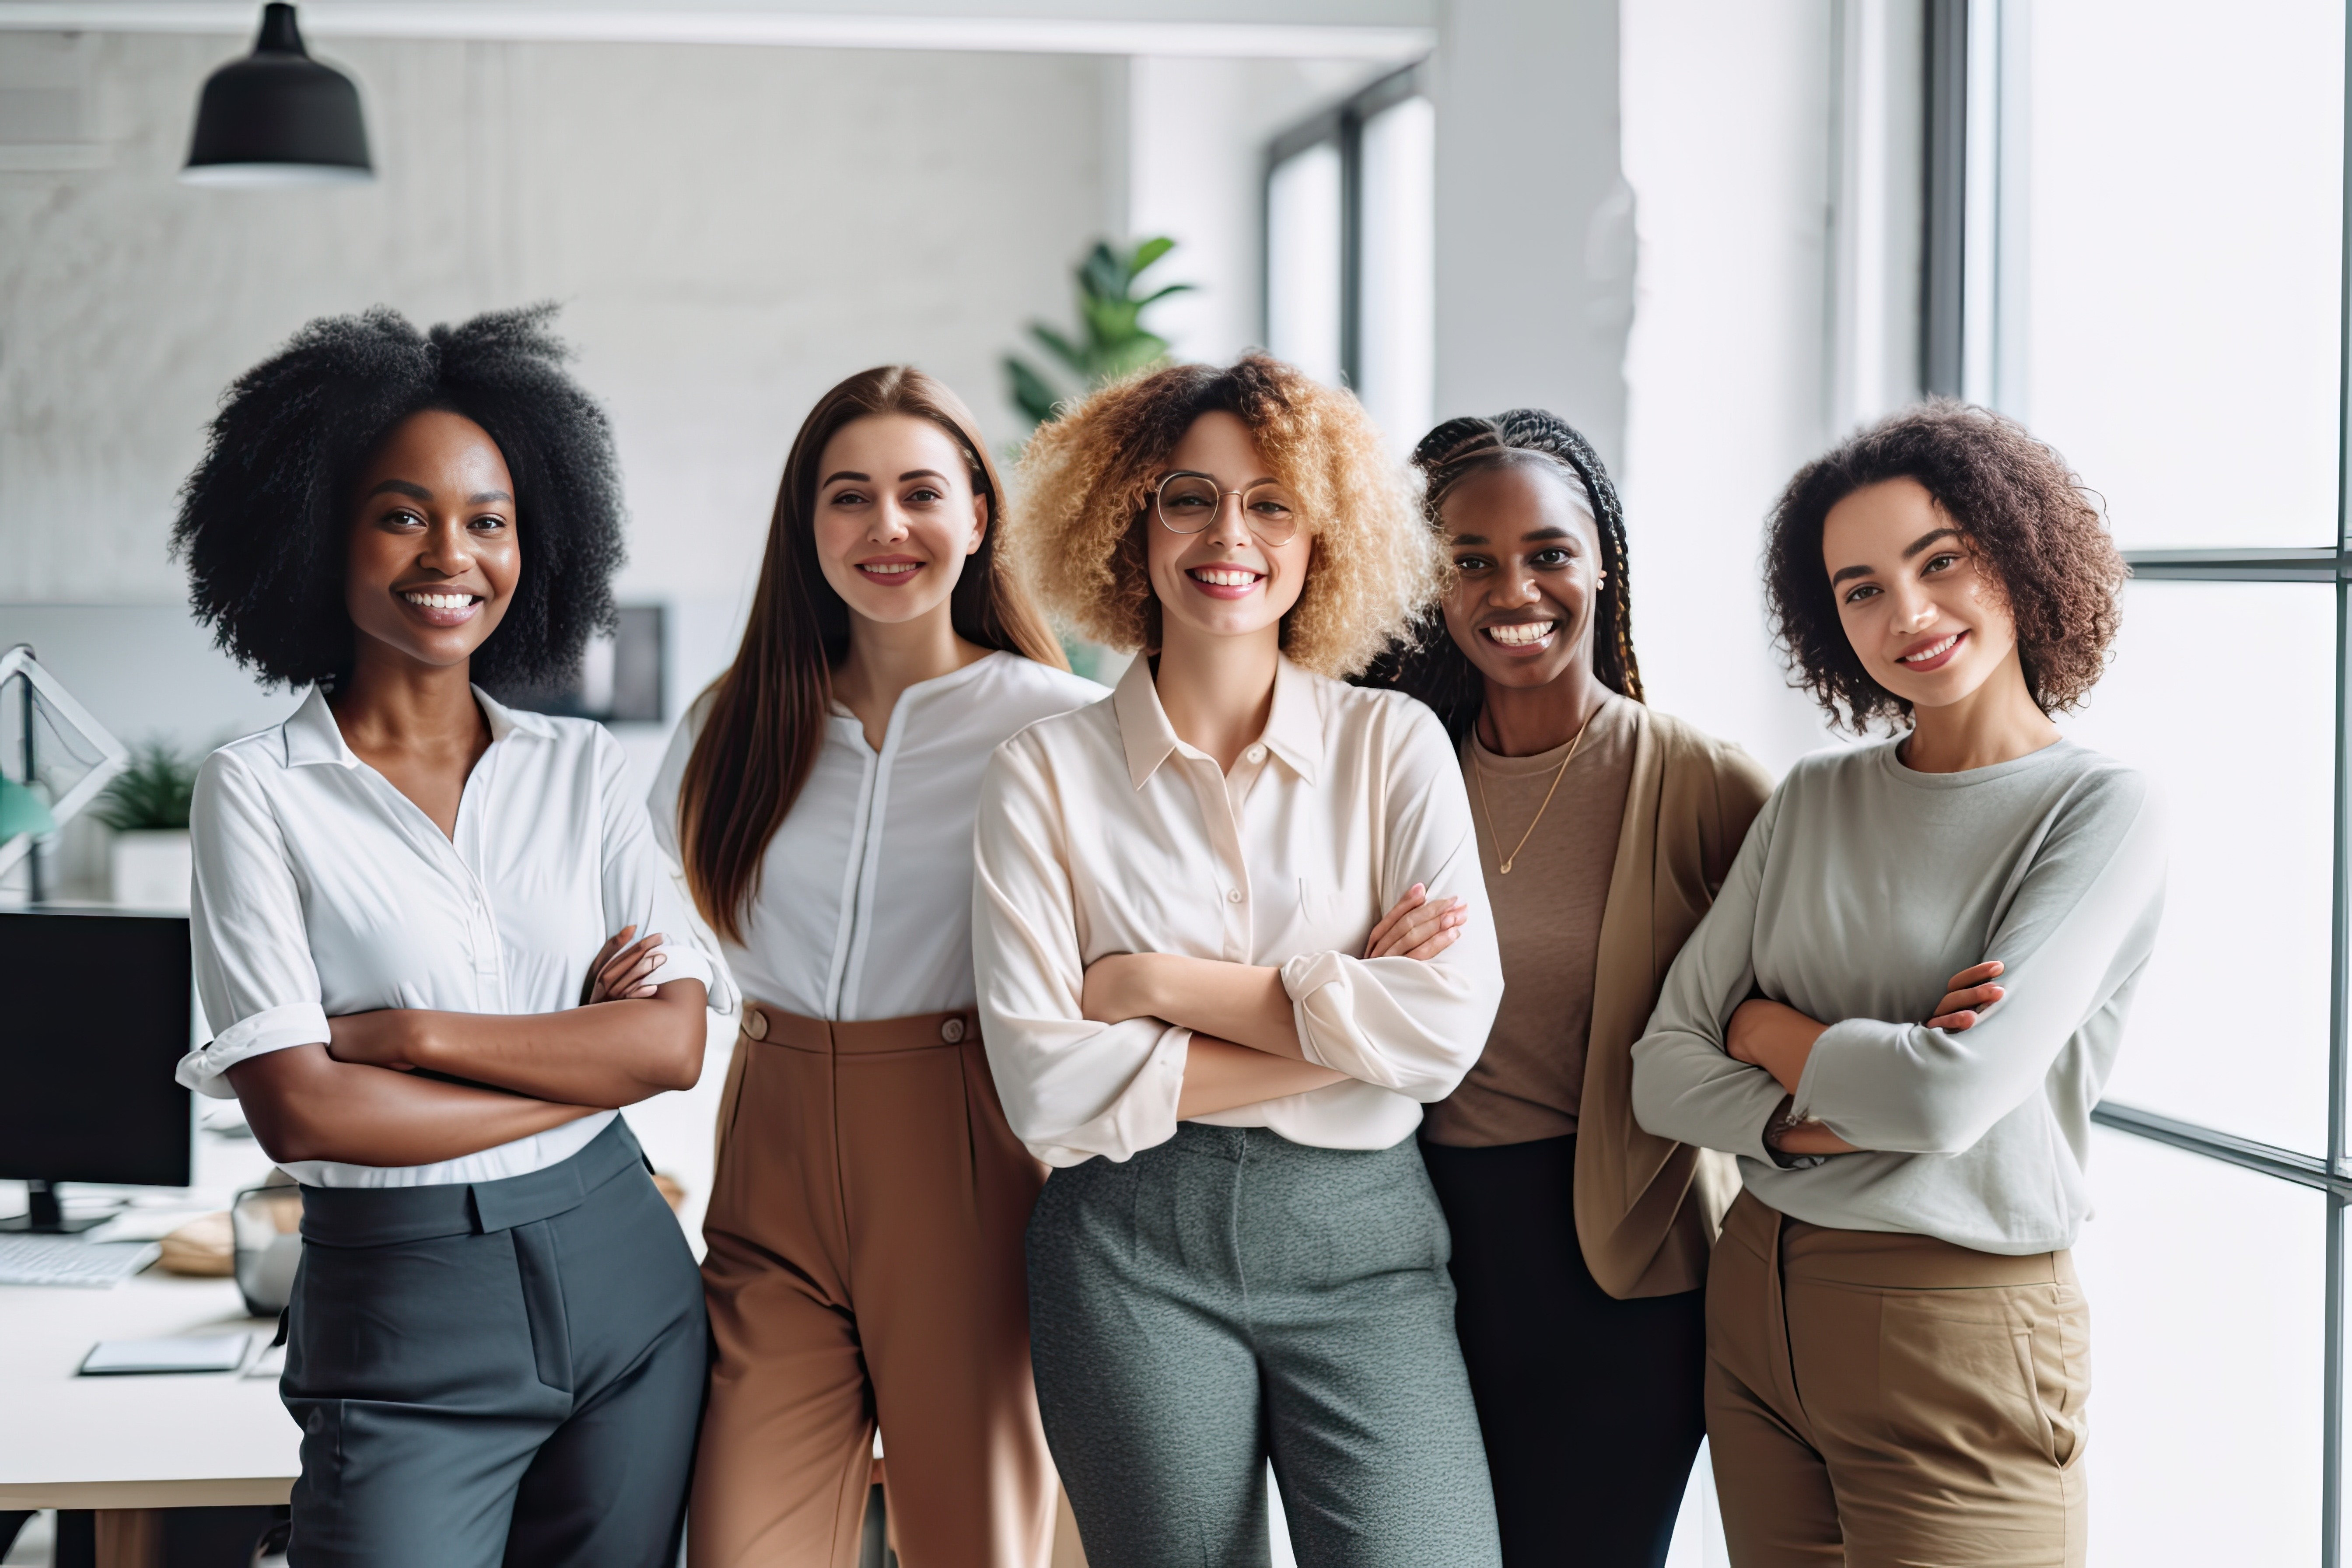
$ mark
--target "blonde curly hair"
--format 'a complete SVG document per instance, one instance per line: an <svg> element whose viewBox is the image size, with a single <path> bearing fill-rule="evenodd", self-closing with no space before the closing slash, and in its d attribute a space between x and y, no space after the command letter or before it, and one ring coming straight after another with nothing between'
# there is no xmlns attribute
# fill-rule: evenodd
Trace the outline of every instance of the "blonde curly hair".
<svg viewBox="0 0 2352 1568"><path fill-rule="evenodd" d="M1339 679L1359 672L1401 634L1434 596L1444 562L1436 539L1423 521L1401 465L1391 460L1358 400L1270 357L1251 353L1228 367L1187 364L1146 371L1105 386L1037 430L1024 450L1001 547L1047 611L1088 638L1122 651L1150 650L1159 644L1160 606L1148 577L1146 533L1153 493L1170 455L1197 417L1222 409L1242 419L1273 473L1293 492L1316 541L1301 596L1282 623L1282 649L1300 668Z"/></svg>

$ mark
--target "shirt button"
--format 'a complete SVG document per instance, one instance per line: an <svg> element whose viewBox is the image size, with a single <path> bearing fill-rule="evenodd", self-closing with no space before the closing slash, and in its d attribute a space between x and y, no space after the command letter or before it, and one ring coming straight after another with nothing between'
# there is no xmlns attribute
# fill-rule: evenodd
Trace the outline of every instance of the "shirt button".
<svg viewBox="0 0 2352 1568"><path fill-rule="evenodd" d="M1239 889L1229 889L1226 897L1229 903L1237 904L1243 902L1244 895Z"/></svg>
<svg viewBox="0 0 2352 1568"><path fill-rule="evenodd" d="M1246 759L1253 763L1262 762L1266 754L1266 748L1261 744L1253 744L1247 748L1244 753Z"/></svg>

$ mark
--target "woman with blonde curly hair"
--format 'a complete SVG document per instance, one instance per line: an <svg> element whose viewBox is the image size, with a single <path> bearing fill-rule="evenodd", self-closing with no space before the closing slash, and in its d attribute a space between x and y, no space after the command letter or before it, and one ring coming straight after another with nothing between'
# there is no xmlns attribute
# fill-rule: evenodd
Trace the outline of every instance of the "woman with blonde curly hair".
<svg viewBox="0 0 2352 1568"><path fill-rule="evenodd" d="M1767 594L1795 678L1853 730L1885 721L1895 737L1802 759L1764 805L1709 914L1674 963L1647 1035L1633 1047L1633 1110L1651 1133L1739 1155L1745 1188L1728 1212L1707 1273L1706 1421L1732 1561L1745 1568L1934 1563L1956 1568L2077 1568L2084 1561L2087 1313L2068 1252L2090 1205L2084 1171L2091 1120L2158 926L2165 875L2159 811L2141 774L2064 739L2049 715L2078 703L2102 672L2125 569L2098 512L2059 456L2011 421L1983 409L1945 403L1895 416L1808 466L1789 483L1769 525Z"/></svg>
<svg viewBox="0 0 2352 1568"><path fill-rule="evenodd" d="M1454 1323L1446 1230L1412 1138L1424 1104L1450 1094L1479 1050L1502 989L1467 799L1444 732L1429 710L1400 694L1344 685L1428 601L1439 570L1433 540L1356 402L1255 355L1227 367L1172 366L1106 388L1038 433L1010 542L1046 605L1102 642L1139 651L1110 700L1034 724L999 750L983 782L976 827L975 956L987 1052L1013 1131L1054 1170L1028 1227L1033 1360L1046 1432L1091 1560L1129 1567L1268 1562L1265 1469L1271 1459L1301 1562L1375 1565L1499 1563L1491 1489Z"/></svg>

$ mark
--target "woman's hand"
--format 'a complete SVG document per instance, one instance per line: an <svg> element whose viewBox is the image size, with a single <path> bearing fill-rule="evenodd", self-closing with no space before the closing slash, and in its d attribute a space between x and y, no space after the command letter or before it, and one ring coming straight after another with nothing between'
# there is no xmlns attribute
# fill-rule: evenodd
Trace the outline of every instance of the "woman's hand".
<svg viewBox="0 0 2352 1568"><path fill-rule="evenodd" d="M665 933L652 933L631 943L630 940L637 928L632 923L610 937L592 961L583 987L582 1006L620 999L652 997L658 987L649 977L667 962L666 955L653 951L667 941Z"/></svg>
<svg viewBox="0 0 2352 1568"><path fill-rule="evenodd" d="M1404 894L1374 928L1368 938L1362 955L1365 960L1400 956L1427 961L1443 952L1458 940L1468 920L1466 900L1459 898L1430 900L1423 884L1416 883Z"/></svg>
<svg viewBox="0 0 2352 1568"><path fill-rule="evenodd" d="M1948 983L1948 992L1925 1026L1957 1033L1967 1029L2006 994L2003 986L1988 983L2005 971L2000 961L1987 961L1956 973Z"/></svg>
<svg viewBox="0 0 2352 1568"><path fill-rule="evenodd" d="M1764 998L1751 998L1737 1007L1727 1028L1726 1050L1734 1059L1767 1069L1787 1092L1795 1093L1814 1043L1827 1026L1785 1004Z"/></svg>
<svg viewBox="0 0 2352 1568"><path fill-rule="evenodd" d="M385 1009L329 1018L330 1039L326 1052L336 1061L348 1064L378 1066L402 1071L413 1070L416 1064L411 1058L417 1042L415 1025L418 1015L408 1009Z"/></svg>

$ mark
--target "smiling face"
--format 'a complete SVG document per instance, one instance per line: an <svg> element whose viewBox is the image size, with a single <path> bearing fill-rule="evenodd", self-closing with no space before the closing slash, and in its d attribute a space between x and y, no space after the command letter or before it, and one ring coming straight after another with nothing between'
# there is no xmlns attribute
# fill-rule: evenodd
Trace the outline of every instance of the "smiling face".
<svg viewBox="0 0 2352 1568"><path fill-rule="evenodd" d="M513 481L499 447L480 426L458 413L426 409L400 421L379 444L360 474L347 551L346 605L365 657L387 649L420 664L441 668L465 663L496 628L510 602L521 571Z"/></svg>
<svg viewBox="0 0 2352 1568"><path fill-rule="evenodd" d="M1440 510L1455 574L1443 599L1443 612L1451 637L1489 683L1513 689L1539 688L1591 667L1594 614L1604 578L1597 528L1591 515L1573 500L1566 479L1540 465L1516 461L1474 471L1446 491Z"/></svg>
<svg viewBox="0 0 2352 1568"><path fill-rule="evenodd" d="M1277 632L1281 617L1297 603L1313 554L1314 531L1302 521L1284 543L1269 544L1254 531L1244 513L1240 493L1265 485L1252 500L1297 513L1297 506L1258 451L1248 426L1236 416L1220 409L1197 417L1162 466L1162 474L1182 471L1208 476L1222 494L1213 517L1204 520L1198 532L1180 533L1164 524L1153 506L1145 518L1148 574L1162 610L1162 640L1188 634L1229 637ZM1195 526L1190 516L1178 519L1182 527Z"/></svg>
<svg viewBox="0 0 2352 1568"><path fill-rule="evenodd" d="M1823 525L1822 552L1843 630L1864 670L1888 691L1920 709L1942 708L1973 695L1997 669L2017 658L2014 622L1998 581L1969 542L1921 484L1906 477L1859 488L1830 509Z"/></svg>
<svg viewBox="0 0 2352 1568"><path fill-rule="evenodd" d="M830 437L819 460L814 529L816 552L825 579L856 616L894 625L944 612L968 557L982 546L988 521L987 502L974 489L967 460L957 444L932 421L910 415L887 414L856 419Z"/></svg>

